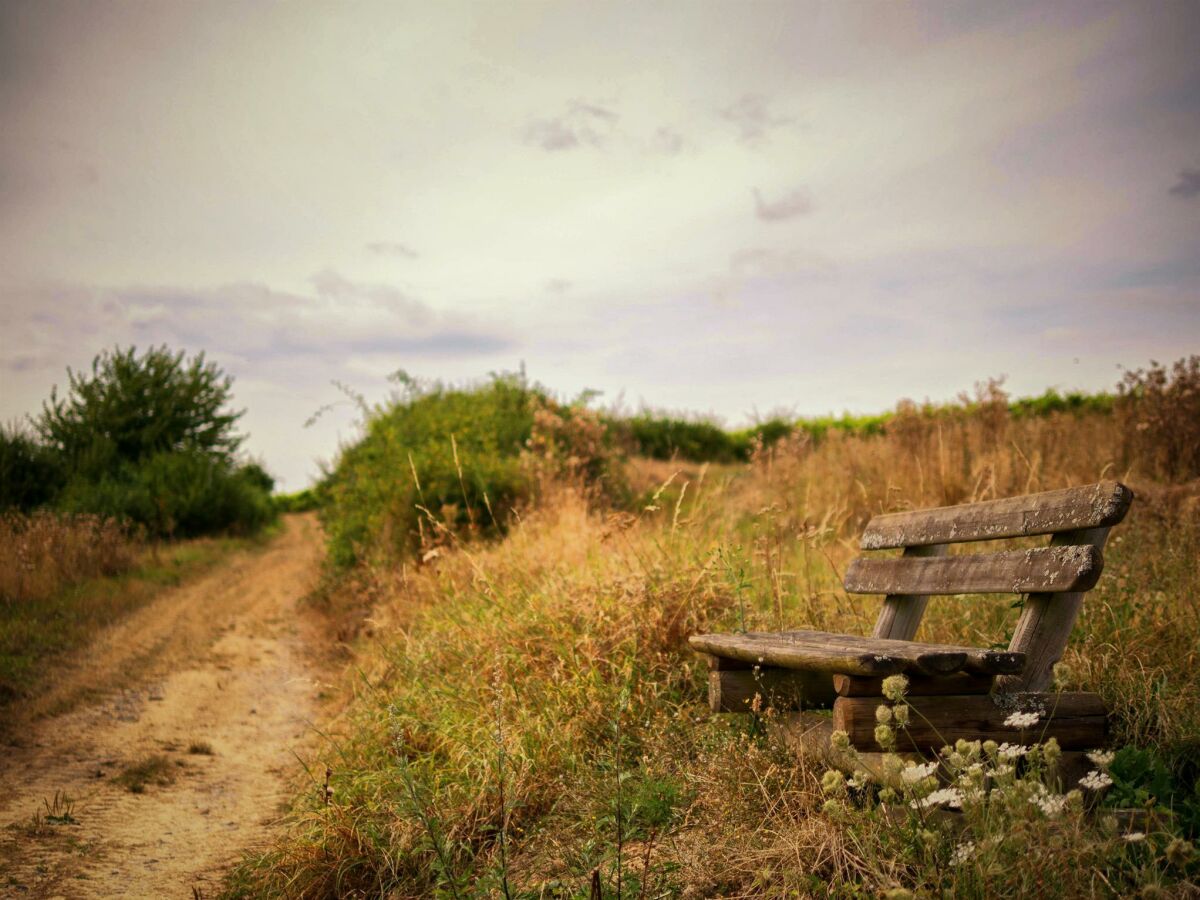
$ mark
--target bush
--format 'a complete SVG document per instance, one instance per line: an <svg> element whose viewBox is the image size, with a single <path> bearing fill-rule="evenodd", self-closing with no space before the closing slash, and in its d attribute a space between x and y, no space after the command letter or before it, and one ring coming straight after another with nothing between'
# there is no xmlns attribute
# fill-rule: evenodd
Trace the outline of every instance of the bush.
<svg viewBox="0 0 1200 900"><path fill-rule="evenodd" d="M4 476L0 507L15 506L24 509L52 502L66 512L96 514L135 523L155 537L186 537L217 531L252 533L276 514L269 497L275 481L258 462L238 464L234 455L244 438L233 431L243 412L228 409L233 381L200 353L191 359L160 346L140 354L133 347L103 352L93 360L90 374L68 371L69 385L64 397L55 389L34 424L41 442L12 429L0 436L0 471Z"/></svg>
<svg viewBox="0 0 1200 900"><path fill-rule="evenodd" d="M261 486L261 469L255 466L236 469L223 461L199 452L160 453L136 465L127 465L99 478L75 477L66 485L58 505L67 512L88 512L141 524L153 537L187 537L220 531L251 533L269 522L275 515L268 493Z"/></svg>
<svg viewBox="0 0 1200 900"><path fill-rule="evenodd" d="M15 426L0 426L0 511L14 509L25 511L50 503L57 495L64 481L64 471L61 458L26 432Z"/></svg>
<svg viewBox="0 0 1200 900"><path fill-rule="evenodd" d="M677 458L695 462L731 463L746 460L749 455L749 435L729 433L713 422L703 419L658 415L645 412L631 418L619 420L619 429L640 455L656 459L668 460Z"/></svg>
<svg viewBox="0 0 1200 900"><path fill-rule="evenodd" d="M1153 360L1148 368L1126 372L1119 386L1116 406L1126 443L1126 461L1138 460L1149 475L1166 480L1183 481L1200 477L1200 354L1176 361L1170 370Z"/></svg>
<svg viewBox="0 0 1200 900"><path fill-rule="evenodd" d="M541 388L529 386L521 375L498 375L480 385L452 389L439 383L419 384L402 373L397 374L405 394L368 412L363 439L343 450L335 467L318 490L331 561L343 567L370 555L403 556L425 551L454 537L501 534L515 508L533 498L541 474L557 477L572 473L587 485L617 478L607 460L611 445L597 419L588 411L554 402Z"/></svg>
<svg viewBox="0 0 1200 900"><path fill-rule="evenodd" d="M202 352L186 362L184 352L173 353L165 347L151 348L139 357L134 347L103 352L94 358L90 375L68 371L69 386L65 397L59 398L56 387L34 424L46 444L62 453L75 472L98 478L115 464L140 461L165 452L182 451L198 453L229 462L243 439L232 430L243 413L227 410L233 381L212 363L207 363Z"/></svg>

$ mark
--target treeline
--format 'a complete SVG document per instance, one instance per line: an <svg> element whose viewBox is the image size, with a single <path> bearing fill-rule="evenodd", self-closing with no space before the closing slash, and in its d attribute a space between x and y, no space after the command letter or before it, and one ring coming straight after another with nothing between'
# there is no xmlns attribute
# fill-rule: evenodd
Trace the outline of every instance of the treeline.
<svg viewBox="0 0 1200 900"><path fill-rule="evenodd" d="M956 418L977 414L985 400L964 395L954 402L914 404L906 400L896 410L879 414L830 416L790 419L772 417L743 429L726 429L718 422L706 417L645 410L631 416L607 415L603 419L615 436L631 453L661 460L679 459L694 462L731 463L748 461L756 450L769 447L782 439L800 435L817 444L833 432L849 436L881 435L898 415L916 414L931 418ZM1050 389L1037 397L1005 399L1009 414L1015 418L1065 413L1112 413L1118 398L1116 394L1104 392L1093 394L1074 392L1063 393Z"/></svg>
<svg viewBox="0 0 1200 900"><path fill-rule="evenodd" d="M270 497L274 481L261 465L242 459L238 452L244 437L234 430L243 413L229 409L233 381L201 353L192 358L160 346L140 354L132 347L100 353L87 372L68 371L68 387L60 397L56 387L38 415L25 423L0 427L0 511L28 512L41 507L65 513L88 513L136 525L150 537L185 537L221 531L247 533L257 530L276 515Z"/></svg>

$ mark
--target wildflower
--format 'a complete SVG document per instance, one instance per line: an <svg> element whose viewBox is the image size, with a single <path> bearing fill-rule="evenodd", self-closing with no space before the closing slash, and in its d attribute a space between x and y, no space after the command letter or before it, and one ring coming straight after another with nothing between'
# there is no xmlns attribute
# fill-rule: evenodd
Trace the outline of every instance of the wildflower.
<svg viewBox="0 0 1200 900"><path fill-rule="evenodd" d="M1053 818L1061 814L1068 804L1068 797L1061 795L1047 794L1030 798L1030 802L1035 805L1048 817Z"/></svg>
<svg viewBox="0 0 1200 900"><path fill-rule="evenodd" d="M872 781L870 773L864 770L858 770L846 783L853 789L859 790L867 786Z"/></svg>
<svg viewBox="0 0 1200 900"><path fill-rule="evenodd" d="M1165 853L1167 859L1169 863L1178 868L1182 868L1188 864L1194 851L1194 847L1191 843L1180 838L1174 838L1167 847Z"/></svg>
<svg viewBox="0 0 1200 900"><path fill-rule="evenodd" d="M909 709L905 704L892 708L893 718L895 723L898 727L903 728L907 726L909 719Z"/></svg>
<svg viewBox="0 0 1200 900"><path fill-rule="evenodd" d="M1029 728L1036 724L1040 720L1041 716L1038 712L1014 712L1005 719L1004 724L1007 727L1021 729Z"/></svg>
<svg viewBox="0 0 1200 900"><path fill-rule="evenodd" d="M1061 757L1062 751L1056 738L1051 735L1042 746L1042 755L1047 765L1054 766Z"/></svg>
<svg viewBox="0 0 1200 900"><path fill-rule="evenodd" d="M822 807L822 811L828 816L835 818L839 817L842 810L841 806L836 800L830 799L825 802Z"/></svg>
<svg viewBox="0 0 1200 900"><path fill-rule="evenodd" d="M892 709L886 705L882 704L875 709L875 718L878 724L888 724L892 719Z"/></svg>
<svg viewBox="0 0 1200 900"><path fill-rule="evenodd" d="M876 726L874 734L875 739L878 744L886 749L890 749L894 744L895 736L891 727L885 724L881 724Z"/></svg>
<svg viewBox="0 0 1200 900"><path fill-rule="evenodd" d="M1073 681L1073 673L1068 665L1060 661L1054 664L1052 669L1054 686L1060 691Z"/></svg>
<svg viewBox="0 0 1200 900"><path fill-rule="evenodd" d="M841 751L849 750L850 744L848 733L843 730L837 730L832 732L830 739L831 746L836 750Z"/></svg>
<svg viewBox="0 0 1200 900"><path fill-rule="evenodd" d="M952 808L960 808L964 799L963 792L956 788L943 788L934 791L925 797L911 802L910 806L915 809L930 808L945 805Z"/></svg>
<svg viewBox="0 0 1200 900"><path fill-rule="evenodd" d="M846 789L846 780L843 773L831 769L826 771L822 777L821 782L823 793L833 796L840 796L844 794Z"/></svg>
<svg viewBox="0 0 1200 900"><path fill-rule="evenodd" d="M879 793L878 798L881 803L886 804L891 804L896 802L900 797L892 787L884 787Z"/></svg>
<svg viewBox="0 0 1200 900"><path fill-rule="evenodd" d="M905 784L915 784L934 773L937 767L936 761L923 764L912 764L901 771L901 778Z"/></svg>
<svg viewBox="0 0 1200 900"><path fill-rule="evenodd" d="M1111 750L1107 751L1095 750L1086 753L1087 758L1098 768L1106 771L1108 767L1115 757L1115 753Z"/></svg>
<svg viewBox="0 0 1200 900"><path fill-rule="evenodd" d="M1007 742L999 745L996 749L996 754L1000 759L1009 760L1013 760L1025 755L1028 751L1027 747L1020 745Z"/></svg>
<svg viewBox="0 0 1200 900"><path fill-rule="evenodd" d="M993 740L987 740L983 742L982 747L983 752L989 757L995 757L999 749L999 745Z"/></svg>
<svg viewBox="0 0 1200 900"><path fill-rule="evenodd" d="M901 701L907 692L908 684L908 679L902 675L893 675L884 679L882 683L882 692L884 697L895 702Z"/></svg>
<svg viewBox="0 0 1200 900"><path fill-rule="evenodd" d="M1139 831L1129 832L1123 836L1124 840L1130 843L1135 843L1143 841L1146 837L1146 833Z"/></svg>
<svg viewBox="0 0 1200 900"><path fill-rule="evenodd" d="M976 852L976 844L972 841L966 841L957 845L952 854L950 861L951 866L958 866L968 861L973 858Z"/></svg>
<svg viewBox="0 0 1200 900"><path fill-rule="evenodd" d="M1099 791L1109 786L1113 783L1111 777L1105 773L1098 770L1092 770L1079 780L1080 786L1088 790Z"/></svg>

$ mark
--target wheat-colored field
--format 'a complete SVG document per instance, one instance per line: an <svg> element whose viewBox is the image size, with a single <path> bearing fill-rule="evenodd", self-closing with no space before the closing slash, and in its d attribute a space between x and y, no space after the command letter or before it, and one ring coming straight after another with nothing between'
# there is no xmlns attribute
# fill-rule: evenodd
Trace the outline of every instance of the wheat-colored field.
<svg viewBox="0 0 1200 900"><path fill-rule="evenodd" d="M1162 423L1142 425L1137 408L1017 417L993 384L967 412L931 415L903 405L882 435L830 434L816 444L801 434L759 451L748 465L714 466L633 459L626 475L641 499L632 510L608 507L586 482L545 466L537 502L522 510L503 541L469 544L429 514L430 547L422 562L399 558L358 566L331 583L318 601L345 622L370 609L353 652L352 699L322 758L329 771L300 793L285 838L241 867L231 887L232 895L333 896L681 897L736 896L1154 896L1197 890L1189 837L1199 824L1200 683L1195 667L1200 631L1200 486L1179 477L1179 455L1161 453L1160 428L1196 431L1186 402ZM1035 788L1025 782L975 816L935 818L872 790L822 785L823 768L771 742L761 717L712 715L705 704L705 671L685 645L688 634L710 629L803 627L869 633L878 599L846 596L839 581L863 524L875 512L992 498L1101 480L1124 479L1138 494L1131 513L1110 539L1103 578L1088 598L1059 675L1059 687L1098 691L1112 709L1112 747L1122 749L1107 803L1155 810L1131 839L1098 801L1026 802ZM971 597L934 600L920 634L929 639L984 646L1006 641L1018 615L1010 599Z"/></svg>

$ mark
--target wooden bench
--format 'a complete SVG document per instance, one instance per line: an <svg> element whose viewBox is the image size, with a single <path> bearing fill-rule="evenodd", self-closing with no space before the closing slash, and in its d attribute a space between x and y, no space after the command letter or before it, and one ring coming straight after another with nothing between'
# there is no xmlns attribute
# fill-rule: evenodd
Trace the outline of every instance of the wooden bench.
<svg viewBox="0 0 1200 900"><path fill-rule="evenodd" d="M1106 711L1098 695L1087 693L1048 693L1054 664L1061 658L1085 595L1098 581L1103 565L1102 551L1110 529L1123 519L1134 496L1126 486L1112 481L1007 499L874 516L860 540L863 551L903 549L902 557L858 557L848 567L843 584L848 593L886 595L871 638L805 630L770 633L703 634L690 637L691 647L709 657L709 702L715 712L747 712L771 706L778 710L833 708L832 728L847 731L855 748L871 753L881 749L875 742L875 710L882 701L882 678L901 673L909 678L908 701L915 713L900 739L904 750L926 752L961 738L1030 743L1054 735L1064 749L1101 747L1105 741ZM920 642L914 639L930 595L1023 593L1022 610L1007 651ZM1048 547L950 555L952 544L1052 535ZM1005 723L1014 711L1039 712L1040 723L1024 730Z"/></svg>

